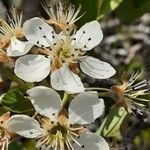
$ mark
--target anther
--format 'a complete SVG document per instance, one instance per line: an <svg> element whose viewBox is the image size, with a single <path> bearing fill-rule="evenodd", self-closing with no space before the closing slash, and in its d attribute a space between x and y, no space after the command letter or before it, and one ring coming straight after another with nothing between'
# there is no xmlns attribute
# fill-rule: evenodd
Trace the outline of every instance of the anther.
<svg viewBox="0 0 150 150"><path fill-rule="evenodd" d="M66 28L66 31L69 31L69 28Z"/></svg>
<svg viewBox="0 0 150 150"><path fill-rule="evenodd" d="M82 145L81 148L85 148L85 145Z"/></svg>
<svg viewBox="0 0 150 150"><path fill-rule="evenodd" d="M85 34L85 31L83 29L83 34Z"/></svg>
<svg viewBox="0 0 150 150"><path fill-rule="evenodd" d="M80 137L81 136L76 137L79 139Z"/></svg>
<svg viewBox="0 0 150 150"><path fill-rule="evenodd" d="M31 131L28 133L33 134L33 132Z"/></svg>
<svg viewBox="0 0 150 150"><path fill-rule="evenodd" d="M54 121L51 121L51 124L54 124Z"/></svg>
<svg viewBox="0 0 150 150"><path fill-rule="evenodd" d="M39 27L40 31L42 28L40 25Z"/></svg>
<svg viewBox="0 0 150 150"><path fill-rule="evenodd" d="M90 38L87 40L90 41L92 39Z"/></svg>
<svg viewBox="0 0 150 150"><path fill-rule="evenodd" d="M55 38L54 34L53 36L52 34L52 38Z"/></svg>
<svg viewBox="0 0 150 150"><path fill-rule="evenodd" d="M44 36L43 34L43 38L46 38L45 34Z"/></svg>

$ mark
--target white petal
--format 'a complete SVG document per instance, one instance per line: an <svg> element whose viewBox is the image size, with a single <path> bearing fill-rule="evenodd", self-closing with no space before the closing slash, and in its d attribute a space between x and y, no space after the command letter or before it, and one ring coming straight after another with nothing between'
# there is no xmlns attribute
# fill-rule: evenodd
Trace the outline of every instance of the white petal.
<svg viewBox="0 0 150 150"><path fill-rule="evenodd" d="M78 75L77 75L70 70L67 65L64 64L62 68L58 69L51 74L51 84L54 89L59 90L63 90L69 93L79 93L84 91L85 90L81 81Z"/></svg>
<svg viewBox="0 0 150 150"><path fill-rule="evenodd" d="M94 122L95 119L101 116L104 110L104 103L103 99L99 99L98 97L98 93L88 92L83 92L74 97L74 98L71 102L69 108L69 113L68 111L69 116L69 120L71 124L77 123L80 124L88 124Z"/></svg>
<svg viewBox="0 0 150 150"><path fill-rule="evenodd" d="M95 21L94 21L87 23L78 30L80 31L76 31L78 32L72 37L74 38L73 43L76 49L77 48L84 50L90 50L96 46L100 43L103 37L103 35L99 22Z"/></svg>
<svg viewBox="0 0 150 150"><path fill-rule="evenodd" d="M80 67L83 72L88 75L92 77L93 78L100 79L104 79L108 78L112 76L116 73L115 69L108 63L104 62L92 57L83 57L85 58L81 58L79 61L80 63Z"/></svg>
<svg viewBox="0 0 150 150"><path fill-rule="evenodd" d="M50 71L50 59L43 57L45 56L39 55L27 55L23 56L17 59L16 64L15 62L15 67L14 71L17 76L25 81L30 82L38 82L42 80L47 77Z"/></svg>
<svg viewBox="0 0 150 150"><path fill-rule="evenodd" d="M37 17L33 18L29 20L24 23L23 28L25 33L25 37L32 43L39 46L49 47L50 45L54 44L54 38L52 36L54 35L54 31L53 28L46 23L41 19Z"/></svg>
<svg viewBox="0 0 150 150"><path fill-rule="evenodd" d="M14 56L14 57L23 55L29 52L33 45L34 44L32 44L28 42L23 42L15 38L11 38L11 45L7 48L7 52L8 56Z"/></svg>
<svg viewBox="0 0 150 150"><path fill-rule="evenodd" d="M73 148L76 150L109 150L109 147L107 143L104 138L103 138L100 136L90 132L89 132L82 134L77 141L81 144L79 145L76 141L73 145Z"/></svg>
<svg viewBox="0 0 150 150"><path fill-rule="evenodd" d="M40 124L34 119L26 115L15 115L13 116L8 120L7 124L9 129L14 132L24 137L29 138L35 138L41 135L42 133L42 129L40 128Z"/></svg>
<svg viewBox="0 0 150 150"><path fill-rule="evenodd" d="M61 109L61 99L58 93L54 90L50 88L43 86L38 86L36 87L35 87L27 91L27 92L29 95L31 99L32 104L33 104L36 111L40 114L50 118L57 117L58 114Z"/></svg>

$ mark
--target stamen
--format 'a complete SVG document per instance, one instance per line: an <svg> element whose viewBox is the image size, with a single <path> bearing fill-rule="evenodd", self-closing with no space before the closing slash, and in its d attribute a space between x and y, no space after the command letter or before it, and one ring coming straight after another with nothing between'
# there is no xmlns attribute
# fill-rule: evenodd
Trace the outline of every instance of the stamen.
<svg viewBox="0 0 150 150"><path fill-rule="evenodd" d="M145 87L147 89L149 89L148 85L148 81L146 80L144 80L140 82L133 86L132 85L133 90L138 90Z"/></svg>
<svg viewBox="0 0 150 150"><path fill-rule="evenodd" d="M82 145L81 145L72 135L71 138L76 144L82 148L84 146Z"/></svg>
<svg viewBox="0 0 150 150"><path fill-rule="evenodd" d="M68 136L67 135L66 139L71 149L74 150L74 149L69 139L68 140Z"/></svg>
<svg viewBox="0 0 150 150"><path fill-rule="evenodd" d="M71 134L77 137L77 138L81 137L79 135L71 131L70 130L70 134Z"/></svg>

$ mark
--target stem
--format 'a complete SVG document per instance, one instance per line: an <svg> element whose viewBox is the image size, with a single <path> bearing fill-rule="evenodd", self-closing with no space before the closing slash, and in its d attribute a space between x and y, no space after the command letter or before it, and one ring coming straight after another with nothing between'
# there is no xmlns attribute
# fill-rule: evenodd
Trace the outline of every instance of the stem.
<svg viewBox="0 0 150 150"><path fill-rule="evenodd" d="M108 91L106 92L110 91L109 92L112 90L105 88L93 87L91 88L85 88L86 91L90 90L93 91L95 90L100 91Z"/></svg>
<svg viewBox="0 0 150 150"><path fill-rule="evenodd" d="M110 92L100 92L99 95L101 97L110 97L111 98Z"/></svg>
<svg viewBox="0 0 150 150"><path fill-rule="evenodd" d="M65 106L68 101L70 95L69 94L65 92L62 100L62 106Z"/></svg>

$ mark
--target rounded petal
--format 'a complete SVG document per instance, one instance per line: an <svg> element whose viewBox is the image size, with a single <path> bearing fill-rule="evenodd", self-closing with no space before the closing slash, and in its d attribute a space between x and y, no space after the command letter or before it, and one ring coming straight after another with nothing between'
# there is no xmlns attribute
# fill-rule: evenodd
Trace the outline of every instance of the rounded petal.
<svg viewBox="0 0 150 150"><path fill-rule="evenodd" d="M9 129L13 132L17 133L17 134L27 138L36 138L41 135L43 130L40 128L40 124L34 119L26 115L15 115L13 116L8 120L7 125Z"/></svg>
<svg viewBox="0 0 150 150"><path fill-rule="evenodd" d="M28 42L24 42L19 40L15 38L11 38L11 45L7 48L6 52L7 50L7 55L10 56L15 56L13 57L20 56L24 55L29 52L33 45L34 44L32 44Z"/></svg>
<svg viewBox="0 0 150 150"><path fill-rule="evenodd" d="M116 73L115 69L108 63L104 62L92 57L84 57L79 60L80 64L80 67L83 72L88 75L92 77L93 78L100 79L104 79L108 78L112 76Z"/></svg>
<svg viewBox="0 0 150 150"><path fill-rule="evenodd" d="M74 39L72 44L73 44L75 48L78 48L86 51L89 50L90 50L96 46L100 43L103 37L103 35L99 22L95 20L96 21L94 21L87 23L78 30L80 31L76 31L78 32L73 36L73 40Z"/></svg>
<svg viewBox="0 0 150 150"><path fill-rule="evenodd" d="M101 116L104 110L104 103L103 99L99 99L98 97L98 93L90 92L83 92L74 97L74 98L70 103L68 115L69 115L69 120L71 124L77 123L78 124L88 124L94 122L95 119Z"/></svg>
<svg viewBox="0 0 150 150"><path fill-rule="evenodd" d="M78 75L77 75L70 70L67 65L64 64L62 68L58 69L51 74L51 84L54 89L59 90L63 90L69 93L79 93L84 91L85 90L83 85Z"/></svg>
<svg viewBox="0 0 150 150"><path fill-rule="evenodd" d="M107 143L104 138L103 138L100 136L90 132L88 132L83 134L82 134L77 141L78 142L74 142L73 147L75 150L85 150L83 149L90 150L109 150L109 147Z"/></svg>
<svg viewBox="0 0 150 150"><path fill-rule="evenodd" d="M23 26L23 29L25 33L25 37L32 43L39 46L44 47L48 47L53 44L54 44L54 37L53 39L54 32L53 28L46 23L41 19L37 17L31 19L26 21Z"/></svg>
<svg viewBox="0 0 150 150"><path fill-rule="evenodd" d="M24 56L23 56L17 59L17 61L15 63L15 67L14 71L17 76L27 82L38 82L42 80L47 77L50 71L50 59L43 57L45 56L39 55L26 55Z"/></svg>
<svg viewBox="0 0 150 150"><path fill-rule="evenodd" d="M58 93L54 90L50 88L43 86L39 86L35 87L27 91L27 92L29 95L31 99L31 101L36 111L40 114L50 118L57 117L57 115L61 109L61 99Z"/></svg>

